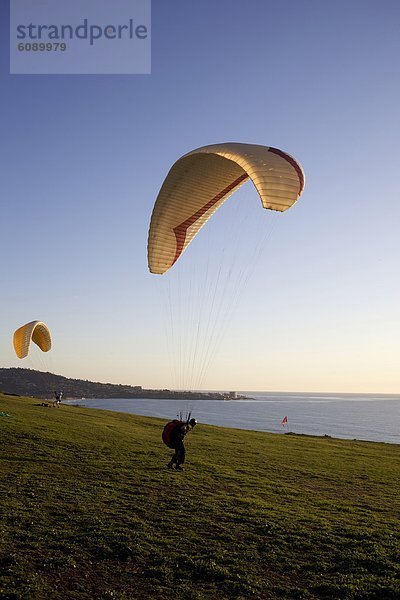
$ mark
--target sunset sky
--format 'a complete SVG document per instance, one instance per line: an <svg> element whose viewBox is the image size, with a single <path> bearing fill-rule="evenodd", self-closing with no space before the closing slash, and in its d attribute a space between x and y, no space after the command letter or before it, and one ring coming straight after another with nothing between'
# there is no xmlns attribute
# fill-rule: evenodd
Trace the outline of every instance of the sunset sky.
<svg viewBox="0 0 400 600"><path fill-rule="evenodd" d="M202 383L203 389L320 391L400 393L400 196L399 192L400 86L400 3L394 0L360 0L329 2L301 0L279 3L266 0L152 0L152 71L151 75L9 75L9 18L7 2L1 2L0 79L2 109L0 115L2 177L0 181L2 232L0 346L0 365L45 368L69 377L163 388L177 386L171 368L171 335L166 324L168 298L176 298L178 285L185 287L185 272L192 271L201 283L201 245L221 246L229 228L248 209L249 217L238 258L240 269L252 260L251 240L270 227L272 231L227 323ZM256 191L249 183L237 193L238 215L224 206L213 227L182 258L183 275L151 276L147 269L146 246L151 212L160 187L170 167L182 154L203 145L227 141L255 143L280 148L296 157L303 166L307 180L304 194L294 207L280 216L262 210ZM45 321L52 331L54 348L49 356L20 361L13 355L12 331L33 318Z"/></svg>

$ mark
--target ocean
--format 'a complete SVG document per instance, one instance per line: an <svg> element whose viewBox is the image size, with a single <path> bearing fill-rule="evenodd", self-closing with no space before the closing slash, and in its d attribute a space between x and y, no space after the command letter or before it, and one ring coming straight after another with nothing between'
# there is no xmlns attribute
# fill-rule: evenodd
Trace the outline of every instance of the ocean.
<svg viewBox="0 0 400 600"><path fill-rule="evenodd" d="M186 401L182 400L126 399L87 399L66 401L65 403L77 404L83 406L141 415L159 417L167 420L175 418L181 411L184 415L189 411L201 423L227 427L278 433L282 434L288 432L320 436L326 435L337 438L365 440L400 444L400 396L375 394L288 393L281 392L239 392L252 399L227 401L205 400ZM283 417L287 417L287 425L281 425Z"/></svg>

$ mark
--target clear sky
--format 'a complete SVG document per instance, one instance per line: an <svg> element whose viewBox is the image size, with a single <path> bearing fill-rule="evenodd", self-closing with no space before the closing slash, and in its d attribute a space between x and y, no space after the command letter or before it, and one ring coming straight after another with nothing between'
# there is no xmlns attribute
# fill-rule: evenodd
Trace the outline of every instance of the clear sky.
<svg viewBox="0 0 400 600"><path fill-rule="evenodd" d="M152 75L98 76L9 75L8 2L1 2L0 71L1 225L0 365L5 366L31 366L13 356L12 333L17 326L34 319L44 320L54 333L50 369L65 376L153 387L173 387L165 336L162 278L147 273L146 242L152 207L167 170L180 155L198 146L225 141L239 141L276 146L299 159L308 177L304 194L295 207L282 216L230 320L203 384L206 389L400 392L400 234L399 161L400 107L400 3L395 0L354 0L350 1L292 0L283 3L266 0L152 0ZM264 216L255 191L248 186L238 194L257 209L256 222Z"/></svg>

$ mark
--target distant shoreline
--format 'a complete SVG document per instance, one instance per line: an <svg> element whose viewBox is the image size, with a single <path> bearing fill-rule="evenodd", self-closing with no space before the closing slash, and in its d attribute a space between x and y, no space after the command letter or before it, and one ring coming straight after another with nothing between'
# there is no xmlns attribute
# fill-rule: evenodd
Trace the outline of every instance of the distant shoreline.
<svg viewBox="0 0 400 600"><path fill-rule="evenodd" d="M136 400L143 399L164 401L169 400L181 400L185 401L196 400L204 400L228 402L234 402L238 400L254 400L254 398L238 394L234 397L229 397L222 393L204 393L182 392L158 393L157 391L147 390L141 395L119 397L113 396L105 397L90 396L84 397L65 397L64 400L72 401L77 400L119 400L123 399L130 400Z"/></svg>
<svg viewBox="0 0 400 600"><path fill-rule="evenodd" d="M54 390L63 391L63 399L97 399L102 398L111 400L124 398L131 399L189 400L249 400L253 398L238 394L234 391L220 392L181 391L166 389L146 389L139 385L135 386L129 385L94 382L87 380L73 379L51 373L28 369L10 367L12 368L0 368L0 390L9 395L36 397L44 400L53 399Z"/></svg>

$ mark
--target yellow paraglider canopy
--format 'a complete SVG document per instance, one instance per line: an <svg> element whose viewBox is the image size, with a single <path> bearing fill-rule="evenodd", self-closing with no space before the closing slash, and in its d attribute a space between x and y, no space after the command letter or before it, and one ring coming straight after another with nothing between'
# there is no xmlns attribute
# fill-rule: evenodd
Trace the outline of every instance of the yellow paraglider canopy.
<svg viewBox="0 0 400 600"><path fill-rule="evenodd" d="M231 142L202 147L192 151L182 157L172 166L159 192L152 214L148 240L148 264L151 273L163 274L175 263L202 227L228 197L244 183L250 179L256 187L264 208L282 212L291 207L299 198L304 188L305 178L302 168L294 158L279 149L266 146Z"/></svg>
<svg viewBox="0 0 400 600"><path fill-rule="evenodd" d="M21 359L25 358L28 354L31 340L44 352L51 350L51 335L49 330L45 323L35 320L24 325L15 331L13 339L14 348L17 356Z"/></svg>

